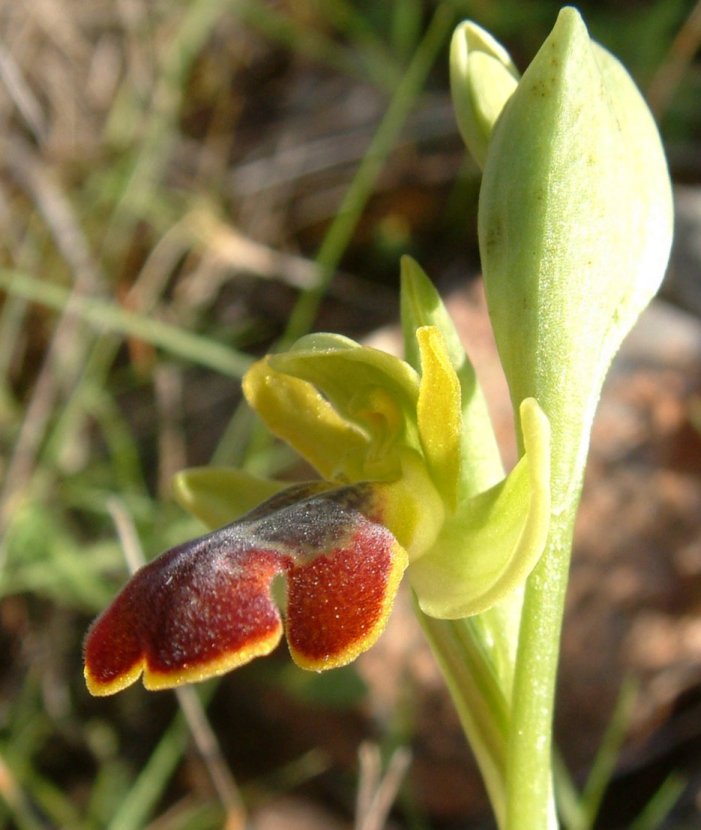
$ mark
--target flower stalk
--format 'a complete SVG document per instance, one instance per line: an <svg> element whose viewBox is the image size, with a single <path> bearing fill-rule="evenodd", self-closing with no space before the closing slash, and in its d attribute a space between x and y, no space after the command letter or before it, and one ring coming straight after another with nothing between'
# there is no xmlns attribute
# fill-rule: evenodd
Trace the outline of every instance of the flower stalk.
<svg viewBox="0 0 701 830"><path fill-rule="evenodd" d="M266 356L248 369L242 386L248 402L272 432L293 447L319 473L320 480L291 486L238 471L212 468L184 471L175 480L175 496L212 531L167 552L138 572L92 626L85 644L85 674L90 692L100 695L118 691L142 676L148 689L167 688L217 675L271 651L285 634L292 657L303 668L320 670L344 665L374 643L387 620L400 579L407 573L418 616L441 669L481 771L500 830L548 830L557 826L551 765L554 694L574 524L594 414L606 371L622 340L660 284L671 244L671 188L659 137L643 99L619 61L591 40L578 11L567 7L522 78L504 48L474 23L460 24L451 47L451 85L460 132L483 172L477 224L489 313L512 400L520 458L505 475L484 398L459 337L434 287L414 261L402 260L401 312L405 361L334 334L307 334L281 353Z"/></svg>

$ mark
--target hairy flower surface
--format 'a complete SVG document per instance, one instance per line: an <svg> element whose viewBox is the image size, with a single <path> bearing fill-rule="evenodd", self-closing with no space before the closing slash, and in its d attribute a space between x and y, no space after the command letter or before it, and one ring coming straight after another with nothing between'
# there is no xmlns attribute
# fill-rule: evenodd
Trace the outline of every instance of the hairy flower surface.
<svg viewBox="0 0 701 830"><path fill-rule="evenodd" d="M175 547L140 570L90 630L86 645L86 680L92 694L111 694L130 684L143 672L146 688L159 689L220 674L273 650L281 639L284 624L274 597L274 579L280 575L286 577L286 632L291 654L300 666L310 669L334 668L348 663L376 640L388 615L396 588L407 563L406 553L382 523L382 490L369 484L327 489L319 485L299 485L286 489L238 521L195 540Z"/></svg>

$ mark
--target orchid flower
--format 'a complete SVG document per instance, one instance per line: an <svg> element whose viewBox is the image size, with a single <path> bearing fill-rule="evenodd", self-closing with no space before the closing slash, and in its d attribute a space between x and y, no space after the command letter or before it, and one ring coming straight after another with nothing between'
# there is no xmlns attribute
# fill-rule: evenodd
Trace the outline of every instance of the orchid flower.
<svg viewBox="0 0 701 830"><path fill-rule="evenodd" d="M320 474L317 482L292 485L256 478L243 471L207 468L181 472L174 486L177 499L214 531L163 554L136 574L88 632L84 675L93 694L111 694L143 676L147 688L164 688L217 675L273 650L285 632L293 659L304 668L317 670L346 664L375 642L386 622L402 575L406 572L419 617L443 673L502 830L557 827L551 759L553 707L561 625L575 519L594 414L606 371L620 344L662 281L673 232L671 186L659 135L644 100L620 62L590 38L579 12L568 6L522 77L506 51L493 37L470 21L457 27L451 48L451 87L460 132L483 173L478 214L478 235L489 313L512 402L520 459L506 476L476 376L438 294L415 262L403 259L401 296L404 360L333 334L308 334L283 353L270 355L255 363L243 380L246 399L272 432L292 446Z"/></svg>
<svg viewBox="0 0 701 830"><path fill-rule="evenodd" d="M496 447L473 371L434 289L414 262L404 262L404 306L407 326L414 326L413 364L335 334L303 336L289 351L260 359L247 373L242 387L248 400L270 429L298 451L320 473L320 481L289 486L277 481L265 481L236 470L205 468L182 472L175 481L178 500L210 526L224 526L170 550L138 571L90 630L85 646L85 675L93 694L113 694L142 675L148 689L166 688L220 674L274 650L285 631L292 659L304 669L323 670L347 664L375 642L386 622L401 578L406 570L421 609L438 618L459 618L486 610L523 583L543 549L549 510L549 436L547 420L534 400L523 401L521 416L525 454L507 478L495 479L481 492L475 492L475 478L488 446ZM465 425L480 418L484 443L472 453ZM417 322L418 306L435 310Z"/></svg>

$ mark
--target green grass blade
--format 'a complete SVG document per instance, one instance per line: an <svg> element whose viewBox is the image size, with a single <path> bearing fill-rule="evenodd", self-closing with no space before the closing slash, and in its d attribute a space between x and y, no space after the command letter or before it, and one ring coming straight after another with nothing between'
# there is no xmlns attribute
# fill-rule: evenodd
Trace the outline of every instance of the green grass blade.
<svg viewBox="0 0 701 830"><path fill-rule="evenodd" d="M251 363L251 359L225 345L191 333L184 329L120 307L103 299L91 297L71 295L70 290L24 273L8 269L0 269L0 288L14 296L18 296L56 310L61 310L71 301L72 311L93 327L117 332L123 336L135 337L160 348L191 363L198 364L231 377L240 378Z"/></svg>
<svg viewBox="0 0 701 830"><path fill-rule="evenodd" d="M629 678L623 682L616 705L598 750L582 794L582 806L586 828L593 827L606 790L611 781L619 755L629 727L637 690L637 683Z"/></svg>
<svg viewBox="0 0 701 830"><path fill-rule="evenodd" d="M386 113L380 124L316 256L321 276L318 284L302 294L290 318L282 344L289 344L310 330L322 299L344 252L348 245L385 162L407 118L425 85L429 72L445 42L454 18L448 4L440 4L437 9L423 39L393 96Z"/></svg>
<svg viewBox="0 0 701 830"><path fill-rule="evenodd" d="M107 825L106 830L142 830L156 805L176 768L188 743L189 732L182 715L178 714L167 728L157 746L124 800L121 807L113 816L111 822Z"/></svg>
<svg viewBox="0 0 701 830"><path fill-rule="evenodd" d="M389 89L389 83L395 78L395 72L387 76L388 60L384 61L385 77L375 72L373 64L364 68L351 48L347 47L318 31L311 30L287 15L277 11L269 5L253 0L242 0L237 5L236 12L243 21L269 39L283 45L294 53L326 65L344 74L362 81L370 80L382 88ZM327 9L319 9L326 15ZM344 34L348 34L347 30L343 29Z"/></svg>
<svg viewBox="0 0 701 830"><path fill-rule="evenodd" d="M162 735L161 739L127 795L121 808L114 815L105 830L142 830L151 814L182 757L190 739L190 729L182 713L178 712ZM203 707L207 706L219 685L216 681L199 688L198 693Z"/></svg>
<svg viewBox="0 0 701 830"><path fill-rule="evenodd" d="M584 830L587 826L587 821L581 801L581 796L560 754L556 749L553 755L553 774L558 816L564 830Z"/></svg>
<svg viewBox="0 0 701 830"><path fill-rule="evenodd" d="M658 830L666 819L685 788L687 783L683 777L673 773L665 780L642 811L630 826L628 830Z"/></svg>

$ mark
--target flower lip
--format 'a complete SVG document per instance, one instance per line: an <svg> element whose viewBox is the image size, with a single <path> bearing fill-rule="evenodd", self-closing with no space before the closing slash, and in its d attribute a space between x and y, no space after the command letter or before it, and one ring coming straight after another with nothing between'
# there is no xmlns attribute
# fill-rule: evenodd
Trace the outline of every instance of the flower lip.
<svg viewBox="0 0 701 830"><path fill-rule="evenodd" d="M383 508L381 491L370 483L328 490L328 485L318 483L308 486L295 486L272 497L239 521L169 550L137 572L88 632L85 647L85 677L90 692L97 695L109 695L133 683L143 671L145 687L152 689L166 688L219 675L273 650L283 635L283 621L273 598L272 583L279 574L287 579L286 626L291 653L296 662L305 668L322 669L345 665L374 643L385 625L408 556L379 520Z"/></svg>
<svg viewBox="0 0 701 830"><path fill-rule="evenodd" d="M164 688L228 671L275 648L282 634L282 621L266 589L281 566L278 558L272 551L258 550L255 556L246 555L245 548L237 548L228 527L170 550L137 572L110 606L96 621L88 633L85 648L85 675L89 690L94 694L111 694L134 682L143 670L145 687L152 689Z"/></svg>

